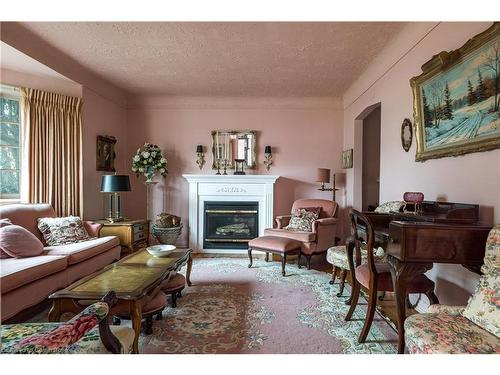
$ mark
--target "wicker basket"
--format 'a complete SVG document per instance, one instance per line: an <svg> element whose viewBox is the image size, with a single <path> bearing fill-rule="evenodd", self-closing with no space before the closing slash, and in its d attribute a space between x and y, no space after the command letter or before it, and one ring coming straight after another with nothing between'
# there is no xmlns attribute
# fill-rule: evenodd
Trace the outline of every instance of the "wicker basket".
<svg viewBox="0 0 500 375"><path fill-rule="evenodd" d="M175 245L177 240L180 235L182 231L182 224L177 227L165 228L159 227L154 224L152 227L152 233L157 239L161 244Z"/></svg>

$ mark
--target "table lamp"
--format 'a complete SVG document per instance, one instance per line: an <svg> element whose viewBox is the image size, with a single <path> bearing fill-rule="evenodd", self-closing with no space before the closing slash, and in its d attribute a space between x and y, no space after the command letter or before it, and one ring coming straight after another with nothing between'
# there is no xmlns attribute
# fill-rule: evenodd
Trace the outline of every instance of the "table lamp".
<svg viewBox="0 0 500 375"><path fill-rule="evenodd" d="M101 192L106 193L110 193L108 197L108 216L107 220L111 222L118 222L123 221L123 217L121 217L121 209L120 192L131 191L130 183L128 175L118 175L103 175L101 182ZM113 213L113 196L115 203L115 209Z"/></svg>
<svg viewBox="0 0 500 375"><path fill-rule="evenodd" d="M331 188L327 188L325 187L325 183L329 183L330 181L330 169L324 168L317 168L317 175L316 182L320 182L322 183L321 187L317 190L322 191L332 191L333 193L333 201L337 200L336 199L336 191L340 189L336 189L335 173L333 176L333 187Z"/></svg>

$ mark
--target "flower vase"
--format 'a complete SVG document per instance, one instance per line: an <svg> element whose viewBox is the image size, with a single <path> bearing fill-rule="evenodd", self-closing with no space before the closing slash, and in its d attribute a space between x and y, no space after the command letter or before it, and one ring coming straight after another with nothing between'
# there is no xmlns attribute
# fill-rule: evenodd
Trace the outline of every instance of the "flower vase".
<svg viewBox="0 0 500 375"><path fill-rule="evenodd" d="M145 171L144 175L146 178L146 183L150 183L153 182L154 174L155 176L154 169L152 167L148 167L146 173Z"/></svg>

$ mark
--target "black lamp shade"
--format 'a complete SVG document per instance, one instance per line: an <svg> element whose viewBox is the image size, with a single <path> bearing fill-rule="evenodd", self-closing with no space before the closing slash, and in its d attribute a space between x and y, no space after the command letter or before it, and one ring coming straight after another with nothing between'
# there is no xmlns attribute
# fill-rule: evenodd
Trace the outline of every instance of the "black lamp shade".
<svg viewBox="0 0 500 375"><path fill-rule="evenodd" d="M107 192L111 193L114 192L118 192L131 191L130 183L128 175L103 175L101 182L101 192Z"/></svg>
<svg viewBox="0 0 500 375"><path fill-rule="evenodd" d="M272 151L271 146L265 146L265 154L272 154Z"/></svg>
<svg viewBox="0 0 500 375"><path fill-rule="evenodd" d="M197 145L196 150L197 153L203 153L203 146L201 145Z"/></svg>

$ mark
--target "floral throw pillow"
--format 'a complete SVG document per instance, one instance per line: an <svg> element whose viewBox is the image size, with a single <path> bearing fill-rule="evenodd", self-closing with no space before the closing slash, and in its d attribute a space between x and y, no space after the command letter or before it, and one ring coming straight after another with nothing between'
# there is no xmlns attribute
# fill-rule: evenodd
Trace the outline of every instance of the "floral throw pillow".
<svg viewBox="0 0 500 375"><path fill-rule="evenodd" d="M474 323L496 336L500 338L500 270L495 270L487 274L482 276L480 280L478 288L469 300L468 304L462 314L465 317Z"/></svg>
<svg viewBox="0 0 500 375"><path fill-rule="evenodd" d="M315 207L313 208L300 208L292 210L292 216L290 220L288 225L284 229L288 230L297 231L301 231L312 232L312 226L314 221L318 219L321 208Z"/></svg>
<svg viewBox="0 0 500 375"><path fill-rule="evenodd" d="M69 217L53 218L38 218L38 227L42 234L47 245L50 246L55 246L68 244L90 240L93 237L90 237L85 228L81 219L75 216L67 216Z"/></svg>

